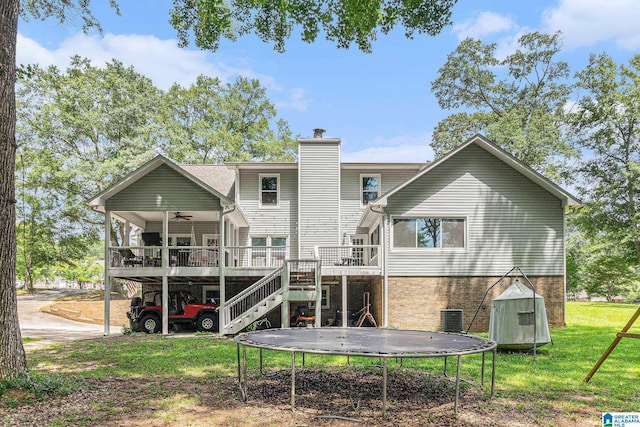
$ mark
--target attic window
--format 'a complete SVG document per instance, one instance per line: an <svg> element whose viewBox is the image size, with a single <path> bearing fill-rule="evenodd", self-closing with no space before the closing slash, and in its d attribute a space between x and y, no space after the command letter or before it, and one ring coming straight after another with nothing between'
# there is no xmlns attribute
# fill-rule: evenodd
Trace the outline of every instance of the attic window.
<svg viewBox="0 0 640 427"><path fill-rule="evenodd" d="M366 205L370 202L378 198L380 193L380 175L378 174L376 175L361 175L360 179L361 185L361 201L362 205Z"/></svg>
<svg viewBox="0 0 640 427"><path fill-rule="evenodd" d="M267 175L259 174L260 196L260 207L277 207L279 203L279 174L271 175Z"/></svg>

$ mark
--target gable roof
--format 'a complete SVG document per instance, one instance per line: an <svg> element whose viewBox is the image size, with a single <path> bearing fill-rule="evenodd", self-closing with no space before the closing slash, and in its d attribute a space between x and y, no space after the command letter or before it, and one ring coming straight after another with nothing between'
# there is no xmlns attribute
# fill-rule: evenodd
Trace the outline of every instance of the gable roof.
<svg viewBox="0 0 640 427"><path fill-rule="evenodd" d="M125 189L162 165L165 165L214 196L220 198L221 205L232 206L234 205L233 197L228 197L232 192L227 179L221 181L220 191L215 183L215 176L225 176L225 172L211 173L208 174L201 171L196 171L197 168L187 168L181 167L162 155L158 155L117 182L99 193L88 200L88 204L99 210L104 210L105 202L112 197Z"/></svg>
<svg viewBox="0 0 640 427"><path fill-rule="evenodd" d="M563 206L576 206L582 204L579 200L568 192L557 185L526 165L504 150L481 135L478 134L472 137L441 158L429 164L413 177L392 189L387 193L370 203L370 206L386 206L388 198L422 177L438 166L446 162L457 154L473 144L483 149L520 173L562 201Z"/></svg>

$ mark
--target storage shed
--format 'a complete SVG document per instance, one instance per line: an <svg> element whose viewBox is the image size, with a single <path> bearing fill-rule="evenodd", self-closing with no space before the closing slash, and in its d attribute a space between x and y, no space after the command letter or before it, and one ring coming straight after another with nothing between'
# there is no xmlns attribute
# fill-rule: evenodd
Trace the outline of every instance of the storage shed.
<svg viewBox="0 0 640 427"><path fill-rule="evenodd" d="M489 329L489 338L497 342L498 348L509 349L527 349L546 344L551 341L544 302L544 298L516 279L514 283L501 294L492 301Z"/></svg>

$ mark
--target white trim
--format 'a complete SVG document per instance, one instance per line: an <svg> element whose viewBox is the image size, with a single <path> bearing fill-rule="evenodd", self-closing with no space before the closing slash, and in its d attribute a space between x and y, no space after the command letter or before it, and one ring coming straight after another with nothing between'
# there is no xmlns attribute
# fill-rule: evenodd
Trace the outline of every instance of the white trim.
<svg viewBox="0 0 640 427"><path fill-rule="evenodd" d="M281 183L280 174L258 173L258 204L259 208L264 209L268 209L279 208L280 196L280 190ZM263 205L262 200L263 191L271 193L274 190L263 190L262 186L262 178L276 178L276 204L269 204Z"/></svg>
<svg viewBox="0 0 640 427"><path fill-rule="evenodd" d="M202 303L207 303L206 298L206 292L209 291L218 291L219 295L218 300L214 303L220 304L221 295L220 292L220 285L205 285L203 286L202 287L202 294L201 298Z"/></svg>
<svg viewBox="0 0 640 427"><path fill-rule="evenodd" d="M392 215L390 218L389 243L390 251L397 252L413 252L436 251L440 252L447 251L467 251L469 246L468 235L468 225L469 221L468 216L453 215L421 214L414 215ZM440 247L418 247L416 242L416 247L396 247L394 244L394 231L395 233L394 220L404 220L433 219L441 219L439 220L455 219L464 221L464 245L461 247L442 247L442 237L440 241Z"/></svg>
<svg viewBox="0 0 640 427"><path fill-rule="evenodd" d="M382 193L381 189L382 185L381 174L377 173L370 173L372 174L365 173L361 173L359 180L359 187L360 193L359 191L360 206L365 207L375 200L379 198ZM377 178L377 189L374 191L377 193L375 198L373 198L370 202L366 203L363 202L363 196L365 191L371 193L375 190L365 190L363 187L363 178Z"/></svg>
<svg viewBox="0 0 640 427"><path fill-rule="evenodd" d="M219 247L220 245L220 235L218 234L202 234L202 245L200 246L209 246L207 240L211 239L217 241L217 245L211 247Z"/></svg>

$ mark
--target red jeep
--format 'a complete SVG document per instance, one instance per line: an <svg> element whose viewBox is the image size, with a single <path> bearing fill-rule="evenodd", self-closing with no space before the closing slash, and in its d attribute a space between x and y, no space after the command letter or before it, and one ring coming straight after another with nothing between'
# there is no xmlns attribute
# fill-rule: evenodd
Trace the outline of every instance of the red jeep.
<svg viewBox="0 0 640 427"><path fill-rule="evenodd" d="M168 304L169 308L168 319L170 327L189 326L196 327L198 331L214 332L219 330L218 313L219 305L214 303L200 303L187 291L170 291L168 298ZM158 291L146 291L142 297L132 297L130 311L126 313L130 321L131 329L136 332L143 331L147 333L155 333L160 331L162 323L162 294Z"/></svg>

